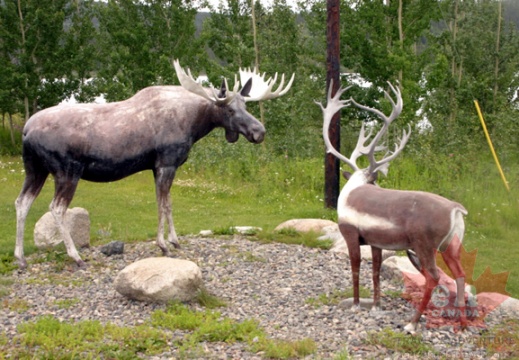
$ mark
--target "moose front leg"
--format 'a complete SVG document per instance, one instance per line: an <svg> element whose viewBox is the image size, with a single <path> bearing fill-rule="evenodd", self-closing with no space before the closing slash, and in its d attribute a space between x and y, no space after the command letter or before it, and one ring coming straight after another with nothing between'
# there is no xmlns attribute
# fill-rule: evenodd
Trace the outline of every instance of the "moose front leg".
<svg viewBox="0 0 519 360"><path fill-rule="evenodd" d="M67 254L77 263L78 267L83 268L87 266L81 258L76 248L69 231L64 224L64 220L66 212L76 190L79 179L79 177L60 174L61 175L55 175L54 179L55 185L55 194L49 208L55 220L55 222L62 238L67 251Z"/></svg>
<svg viewBox="0 0 519 360"><path fill-rule="evenodd" d="M169 232L168 235L168 241L176 248L180 248L176 232L174 227L170 194L170 190L175 176L176 168L174 167L165 167L157 169L154 173L155 177L156 194L158 209L158 221L157 244L165 256L168 256L170 253L164 239L164 230L165 222L167 219Z"/></svg>

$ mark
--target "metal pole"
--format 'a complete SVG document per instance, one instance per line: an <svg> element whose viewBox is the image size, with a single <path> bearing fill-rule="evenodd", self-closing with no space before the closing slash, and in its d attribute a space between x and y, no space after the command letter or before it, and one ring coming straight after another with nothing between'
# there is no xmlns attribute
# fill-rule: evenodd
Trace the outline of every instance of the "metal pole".
<svg viewBox="0 0 519 360"><path fill-rule="evenodd" d="M327 77L326 90L328 90L333 79L332 97L336 93L340 85L340 41L339 26L340 0L327 0ZM330 208L337 208L337 202L340 190L340 164L338 159L331 154L325 154L325 207ZM332 144L335 148L340 150L340 111L332 118L329 130L329 137Z"/></svg>

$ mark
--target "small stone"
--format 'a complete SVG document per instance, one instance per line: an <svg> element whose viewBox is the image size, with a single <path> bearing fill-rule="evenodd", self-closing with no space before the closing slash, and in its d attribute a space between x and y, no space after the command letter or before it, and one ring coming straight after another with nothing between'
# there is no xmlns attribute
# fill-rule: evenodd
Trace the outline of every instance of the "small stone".
<svg viewBox="0 0 519 360"><path fill-rule="evenodd" d="M123 254L124 252L124 243L120 241L113 241L101 247L100 251L105 255L110 256L118 254Z"/></svg>

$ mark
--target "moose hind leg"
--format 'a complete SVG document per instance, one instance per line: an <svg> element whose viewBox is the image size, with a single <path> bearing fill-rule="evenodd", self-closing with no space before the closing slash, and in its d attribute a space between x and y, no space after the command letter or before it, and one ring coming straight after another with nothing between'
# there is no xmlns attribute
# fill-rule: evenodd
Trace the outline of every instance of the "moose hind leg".
<svg viewBox="0 0 519 360"><path fill-rule="evenodd" d="M49 174L47 171L34 172L26 168L26 175L22 189L15 202L17 224L16 237L16 242L14 254L17 260L20 269L24 269L28 266L24 256L24 250L23 246L25 229L25 222L29 211L34 201L39 194Z"/></svg>
<svg viewBox="0 0 519 360"><path fill-rule="evenodd" d="M55 194L49 208L55 220L58 229L63 239L68 255L76 262L79 267L85 267L85 264L79 255L69 231L65 228L64 219L68 207L74 195L79 179L73 178L61 178L55 175Z"/></svg>

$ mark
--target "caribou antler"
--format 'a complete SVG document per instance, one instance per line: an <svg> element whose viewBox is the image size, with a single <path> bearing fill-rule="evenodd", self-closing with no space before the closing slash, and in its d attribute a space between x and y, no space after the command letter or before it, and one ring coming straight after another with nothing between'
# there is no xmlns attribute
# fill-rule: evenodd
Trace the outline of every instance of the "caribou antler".
<svg viewBox="0 0 519 360"><path fill-rule="evenodd" d="M331 143L329 136L329 129L331 121L334 115L343 108L349 104L350 100L341 100L340 98L343 93L348 90L351 86L344 88L339 88L336 93L332 98L331 94L333 85L333 80L331 80L327 98L327 106L325 107L319 102L315 103L321 107L323 114L323 137L327 151L335 156L340 160L346 163L355 171L360 170L356 163L356 158L351 160L346 157L339 152Z"/></svg>
<svg viewBox="0 0 519 360"><path fill-rule="evenodd" d="M340 160L346 163L355 171L361 170L355 161L362 155L366 155L368 157L370 164L367 170L369 174L373 174L380 170L386 175L389 162L392 160L403 150L409 138L411 131L403 131L403 136L398 139L399 143L395 145L395 150L391 153L386 153L382 159L377 161L374 153L386 149L386 147L377 145L383 135L387 130L389 126L400 114L403 107L403 103L400 91L396 88L389 84L392 91L396 96L396 103L386 91L384 91L385 95L391 102L393 109L389 117L384 115L381 111L359 104L352 98L345 100L340 100L341 95L351 87L340 88L333 97L331 95L333 83L331 81L327 99L327 106L323 107L322 103L317 103L321 108L323 112L323 137L327 151L335 156ZM359 108L373 113L383 120L384 124L369 144L365 143L371 138L373 129L371 129L367 135L364 122L362 125L357 144L349 159L343 155L336 149L332 145L329 138L329 128L331 120L335 113L349 104L350 102Z"/></svg>
<svg viewBox="0 0 519 360"><path fill-rule="evenodd" d="M287 85L283 88L285 81L285 76L282 74L280 83L276 90L272 92L272 89L277 80L278 73L275 74L274 78L271 77L265 80L265 73L262 74L258 73L256 69L251 70L250 68L244 69L239 69L241 83L246 83L252 77L252 88L248 97L245 97L245 102L270 100L282 96L288 92L295 78L295 74L293 74Z"/></svg>
<svg viewBox="0 0 519 360"><path fill-rule="evenodd" d="M387 152L381 160L377 161L375 157L375 152L381 150L385 149L385 147L376 146L387 131L391 123L401 114L403 107L403 102L399 88L394 86L388 82L390 88L396 98L396 103L386 90L384 90L384 95L392 103L392 112L388 117L379 110L357 103L354 99L351 99L352 104L361 109L373 113L383 120L384 124L367 147L363 147L361 154L368 156L370 165L369 166L368 171L371 175L381 170L386 176L389 164L403 149L409 139L411 133L411 129L409 125L409 131L403 130L403 134L401 138L398 138L398 143L395 144L395 148L393 152ZM371 130L370 133L367 138L371 136Z"/></svg>
<svg viewBox="0 0 519 360"><path fill-rule="evenodd" d="M214 87L210 86L210 92L194 79L189 69L187 69L187 74L184 70L180 65L178 59L174 61L174 66L179 80L182 87L183 87L187 90L218 104L227 104L231 102L234 98L238 92L240 84L237 80L236 75L235 78L234 87L232 92L227 91L223 94L216 90ZM227 78L223 80L225 87L225 89L229 89L227 82ZM220 97L220 95L225 95L224 97Z"/></svg>

